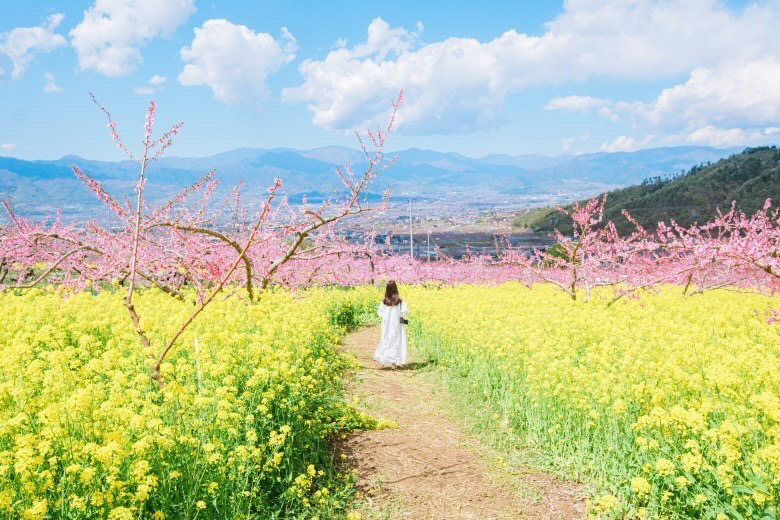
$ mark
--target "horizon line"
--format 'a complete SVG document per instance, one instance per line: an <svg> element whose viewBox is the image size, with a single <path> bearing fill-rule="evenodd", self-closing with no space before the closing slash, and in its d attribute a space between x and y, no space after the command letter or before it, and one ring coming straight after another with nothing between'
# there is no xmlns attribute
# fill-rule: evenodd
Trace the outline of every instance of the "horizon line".
<svg viewBox="0 0 780 520"><path fill-rule="evenodd" d="M549 159L572 158L593 155L629 154L646 151L666 149L676 149L685 148L715 150L725 151L767 147L780 146L780 142L755 146L745 145L738 145L722 147L703 145L675 145L640 148L633 150L625 150L607 151L599 150L590 152L564 153L553 155L532 152L515 155L507 153L496 152L476 157L456 151L446 151L429 148L412 147L394 151L386 151L384 155L411 151L429 152L444 154L453 154L473 160L482 160L496 156L501 156L513 158L540 157ZM182 156L174 155L161 157L161 159L205 159L242 150L251 150L271 152L276 151L311 152L331 148L345 150L359 154L363 154L360 149L347 146L334 144L310 148L299 148L283 146L269 148L244 146L230 149L204 156ZM56 158L48 158L28 159L12 155L0 155L1 159L11 159L30 162L54 162L63 160L70 157L96 162L119 163L130 161L130 159L113 160L93 159L75 154L66 154Z"/></svg>

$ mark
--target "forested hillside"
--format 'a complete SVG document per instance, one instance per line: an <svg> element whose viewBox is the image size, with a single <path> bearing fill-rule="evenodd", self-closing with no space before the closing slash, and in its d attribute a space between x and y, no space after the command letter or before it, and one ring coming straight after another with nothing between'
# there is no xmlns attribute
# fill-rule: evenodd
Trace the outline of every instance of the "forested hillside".
<svg viewBox="0 0 780 520"><path fill-rule="evenodd" d="M645 227L654 228L660 220L667 221L672 219L685 226L698 222L704 222L714 215L718 208L727 209L735 200L738 208L748 213L753 213L763 205L766 199L780 195L780 150L773 146L769 147L747 148L743 152L711 164L704 164L691 168L687 173L647 179L641 184L609 192L605 212L605 219L614 221L620 231L627 231L633 227L621 213L624 208ZM529 228L541 233L550 232L556 228L566 234L571 232L571 220L555 208L543 208L519 215L513 220L514 227Z"/></svg>

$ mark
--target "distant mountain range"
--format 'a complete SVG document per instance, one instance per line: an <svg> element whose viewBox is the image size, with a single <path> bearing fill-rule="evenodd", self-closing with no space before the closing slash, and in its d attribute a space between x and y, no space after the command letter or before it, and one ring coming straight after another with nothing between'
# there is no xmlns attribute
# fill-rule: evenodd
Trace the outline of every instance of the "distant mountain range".
<svg viewBox="0 0 780 520"><path fill-rule="evenodd" d="M719 160L739 150L691 146L649 149L633 152L599 153L551 157L540 155L491 155L481 158L471 158L460 154L413 149L398 152L400 159L393 167L382 173L371 188L375 196L390 187L393 197L459 200L463 197L480 197L482 201L495 197L503 199L520 195L548 194L580 196L638 183L647 178L679 172L700 163ZM305 195L310 199L327 197L340 183L334 169L347 162L358 173L366 163L360 151L344 147L331 146L309 150L242 148L203 158L166 157L155 163L148 175L150 192L163 199L179 190L212 168L217 168L223 194L242 179L248 195L259 194L277 177L283 179L285 193L294 201ZM28 161L0 156L0 198L10 199L18 213L39 217L61 209L65 215L85 215L100 211L101 206L73 175L70 166L77 165L116 195L131 194L138 167L132 161L108 162L90 160L76 156L66 156L58 160Z"/></svg>
<svg viewBox="0 0 780 520"><path fill-rule="evenodd" d="M762 207L767 198L773 198L776 208L780 194L780 149L773 147L747 148L742 152L708 165L692 167L685 175L649 178L640 184L609 192L604 214L605 221L613 221L620 232L627 232L635 228L621 213L624 208L646 229L654 229L660 220L668 223L672 219L686 227L696 222L703 223L716 215L718 209L726 212L734 201L738 209L749 214L754 213ZM519 215L514 222L515 226L529 228L540 233L550 233L556 228L566 234L571 233L571 220L557 210L550 208L542 208Z"/></svg>

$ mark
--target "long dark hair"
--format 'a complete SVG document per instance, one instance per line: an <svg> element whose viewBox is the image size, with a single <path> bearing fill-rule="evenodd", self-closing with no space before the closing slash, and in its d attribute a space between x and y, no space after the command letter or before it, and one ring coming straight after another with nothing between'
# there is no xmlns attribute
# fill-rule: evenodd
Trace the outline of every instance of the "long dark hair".
<svg viewBox="0 0 780 520"><path fill-rule="evenodd" d="M396 282L391 280L386 285L385 295L383 299L383 303L388 306L395 306L400 304L402 300L401 300Z"/></svg>

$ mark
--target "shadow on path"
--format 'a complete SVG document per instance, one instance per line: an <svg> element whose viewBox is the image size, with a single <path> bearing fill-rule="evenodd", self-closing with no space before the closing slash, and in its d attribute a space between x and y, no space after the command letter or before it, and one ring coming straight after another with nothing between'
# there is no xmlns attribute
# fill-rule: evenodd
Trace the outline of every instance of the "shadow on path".
<svg viewBox="0 0 780 520"><path fill-rule="evenodd" d="M368 370L391 371L412 371L421 369L436 364L431 360L420 362L410 362L398 367L389 366L369 367L362 367Z"/></svg>

